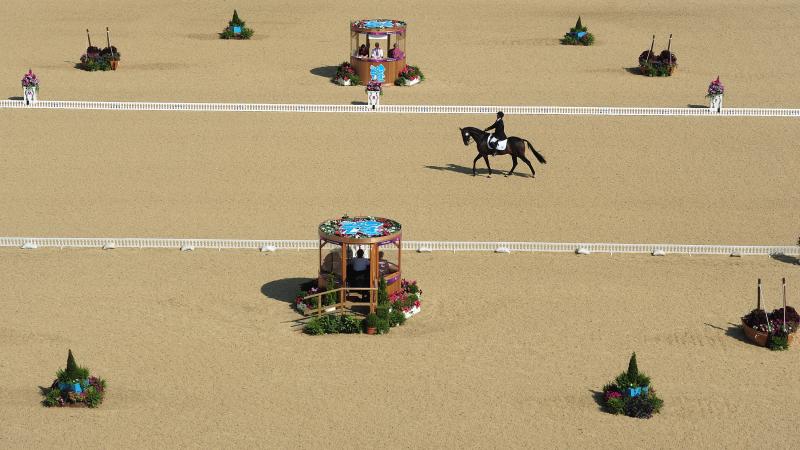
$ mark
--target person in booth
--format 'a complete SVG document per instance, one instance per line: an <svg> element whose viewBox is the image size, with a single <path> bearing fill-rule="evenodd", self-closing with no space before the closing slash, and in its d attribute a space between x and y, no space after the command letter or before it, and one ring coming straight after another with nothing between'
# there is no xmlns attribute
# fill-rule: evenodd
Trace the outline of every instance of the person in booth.
<svg viewBox="0 0 800 450"><path fill-rule="evenodd" d="M384 57L384 52L379 43L377 42L376 42L374 47L371 52L371 58L376 59L383 59Z"/></svg>
<svg viewBox="0 0 800 450"><path fill-rule="evenodd" d="M356 257L352 261L353 279L357 287L363 287L369 279L368 272L370 264L369 259L364 257L364 249L359 249L356 254Z"/></svg>
<svg viewBox="0 0 800 450"><path fill-rule="evenodd" d="M390 58L397 59L402 59L404 56L404 52L399 48L398 43L394 43L392 48L390 51Z"/></svg>
<svg viewBox="0 0 800 450"><path fill-rule="evenodd" d="M357 55L355 56L362 57L366 57L369 55L369 51L367 45L365 44L361 44L357 51Z"/></svg>

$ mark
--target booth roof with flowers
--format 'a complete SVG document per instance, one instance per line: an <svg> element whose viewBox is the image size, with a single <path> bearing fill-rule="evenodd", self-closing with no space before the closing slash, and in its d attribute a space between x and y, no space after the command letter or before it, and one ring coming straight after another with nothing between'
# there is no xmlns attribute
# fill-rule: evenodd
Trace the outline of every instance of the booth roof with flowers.
<svg viewBox="0 0 800 450"><path fill-rule="evenodd" d="M388 293L390 294L401 289L401 259L402 235L400 222L380 217L368 216L351 217L343 216L342 218L325 221L319 225L320 244L319 249L319 275L318 284L323 290L331 277L339 287L362 287L377 288L381 276L386 280ZM364 257L369 259L370 263L366 279L362 280L357 279L356 274L352 269L351 263L358 250L364 250ZM370 309L373 313L377 300L375 291L370 290ZM360 280L364 285L356 286Z"/></svg>
<svg viewBox="0 0 800 450"><path fill-rule="evenodd" d="M351 22L350 26L351 36L350 62L364 84L373 79L385 84L392 84L406 65L405 43L406 35L406 23L398 20L376 19L365 19ZM383 48L384 55L380 58L372 58L371 53L376 42ZM390 52L395 44L400 51L399 57L391 57ZM366 45L368 52L367 56L359 56L359 49L361 45Z"/></svg>

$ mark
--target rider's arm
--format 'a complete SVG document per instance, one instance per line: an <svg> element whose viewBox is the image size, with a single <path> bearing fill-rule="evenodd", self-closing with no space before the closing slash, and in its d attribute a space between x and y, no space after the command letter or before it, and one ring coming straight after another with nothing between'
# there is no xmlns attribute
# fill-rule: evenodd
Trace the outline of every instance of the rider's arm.
<svg viewBox="0 0 800 450"><path fill-rule="evenodd" d="M497 124L497 122L494 123L494 124L484 130L484 131L488 131L493 129L496 128Z"/></svg>

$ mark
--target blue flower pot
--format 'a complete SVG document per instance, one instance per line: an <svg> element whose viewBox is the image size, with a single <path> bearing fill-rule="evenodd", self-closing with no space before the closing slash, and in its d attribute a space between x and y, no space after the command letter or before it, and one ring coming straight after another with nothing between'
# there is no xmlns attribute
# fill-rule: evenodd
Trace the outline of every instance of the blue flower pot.
<svg viewBox="0 0 800 450"><path fill-rule="evenodd" d="M58 383L58 389L63 392L68 390L68 386L69 386L67 383L60 381Z"/></svg>
<svg viewBox="0 0 800 450"><path fill-rule="evenodd" d="M82 389L80 383L73 383L72 386L71 390L75 392L76 393L81 393L82 391Z"/></svg>

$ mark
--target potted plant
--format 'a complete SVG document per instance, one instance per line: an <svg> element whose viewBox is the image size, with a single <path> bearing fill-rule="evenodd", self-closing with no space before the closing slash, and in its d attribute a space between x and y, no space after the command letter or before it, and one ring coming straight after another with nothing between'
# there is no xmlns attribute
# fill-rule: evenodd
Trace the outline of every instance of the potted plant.
<svg viewBox="0 0 800 450"><path fill-rule="evenodd" d="M361 81L355 70L351 64L347 62L344 62L338 66L336 74L332 81L337 84L344 86L358 85Z"/></svg>
<svg viewBox="0 0 800 450"><path fill-rule="evenodd" d="M710 104L709 108L717 112L720 112L722 107L724 92L724 85L720 82L719 75L715 80L711 82L709 86L707 91L706 98L709 98Z"/></svg>
<svg viewBox="0 0 800 450"><path fill-rule="evenodd" d="M786 305L786 286L784 277L783 282L783 307L776 309L769 313L761 307L761 279L758 280L758 291L757 308L741 318L742 326L745 336L756 345L769 348L773 350L786 350L791 344L795 333L800 325L800 316L794 308Z"/></svg>
<svg viewBox="0 0 800 450"><path fill-rule="evenodd" d="M643 75L650 76L655 76L662 77L671 76L677 67L677 58L675 54L670 51L672 35L669 38L668 48L657 55L653 51L655 36L653 38L650 49L641 53L638 60L640 71Z"/></svg>
<svg viewBox="0 0 800 450"><path fill-rule="evenodd" d="M603 386L603 405L606 410L614 414L624 414L631 417L642 418L650 418L654 413L658 413L663 405L663 401L657 397L655 391L650 384L650 378L639 372L635 353L633 353L629 361L628 370L617 376L614 381Z"/></svg>
<svg viewBox="0 0 800 450"><path fill-rule="evenodd" d="M107 61L109 66L111 70L116 70L121 59L121 55L115 46L110 46L105 48L100 51L100 57Z"/></svg>
<svg viewBox="0 0 800 450"><path fill-rule="evenodd" d="M367 85L365 90L368 96L368 103L374 110L380 103L380 98L383 94L382 83L374 79L369 81Z"/></svg>
<svg viewBox="0 0 800 450"><path fill-rule="evenodd" d="M97 377L90 376L88 369L77 365L70 349L69 351L66 368L57 370L57 377L50 387L43 393L45 397L42 402L45 406L52 407L58 406L62 407L66 406L77 407L82 406L95 408L103 401L106 385L105 380Z"/></svg>
<svg viewBox="0 0 800 450"><path fill-rule="evenodd" d="M255 32L250 28L245 27L245 22L240 19L236 10L234 10L233 16L229 23L229 25L219 34L221 39L250 39Z"/></svg>
<svg viewBox="0 0 800 450"><path fill-rule="evenodd" d="M419 68L420 67L410 65L406 65L399 73L397 78L395 80L395 85L402 86L412 86L419 83L425 79L424 75Z"/></svg>
<svg viewBox="0 0 800 450"><path fill-rule="evenodd" d="M21 82L23 89L23 98L26 104L30 104L38 100L39 80L37 76L29 68L29 72L23 76Z"/></svg>
<svg viewBox="0 0 800 450"><path fill-rule="evenodd" d="M366 330L366 334L373 335L377 333L378 322L379 320L377 314L373 313L369 313L364 321L364 325Z"/></svg>
<svg viewBox="0 0 800 450"><path fill-rule="evenodd" d="M569 32L567 32L561 40L562 45L578 45L589 46L593 44L594 40L594 36L590 33L588 33L587 27L583 26L581 22L581 17L579 16L575 26L571 28Z"/></svg>

